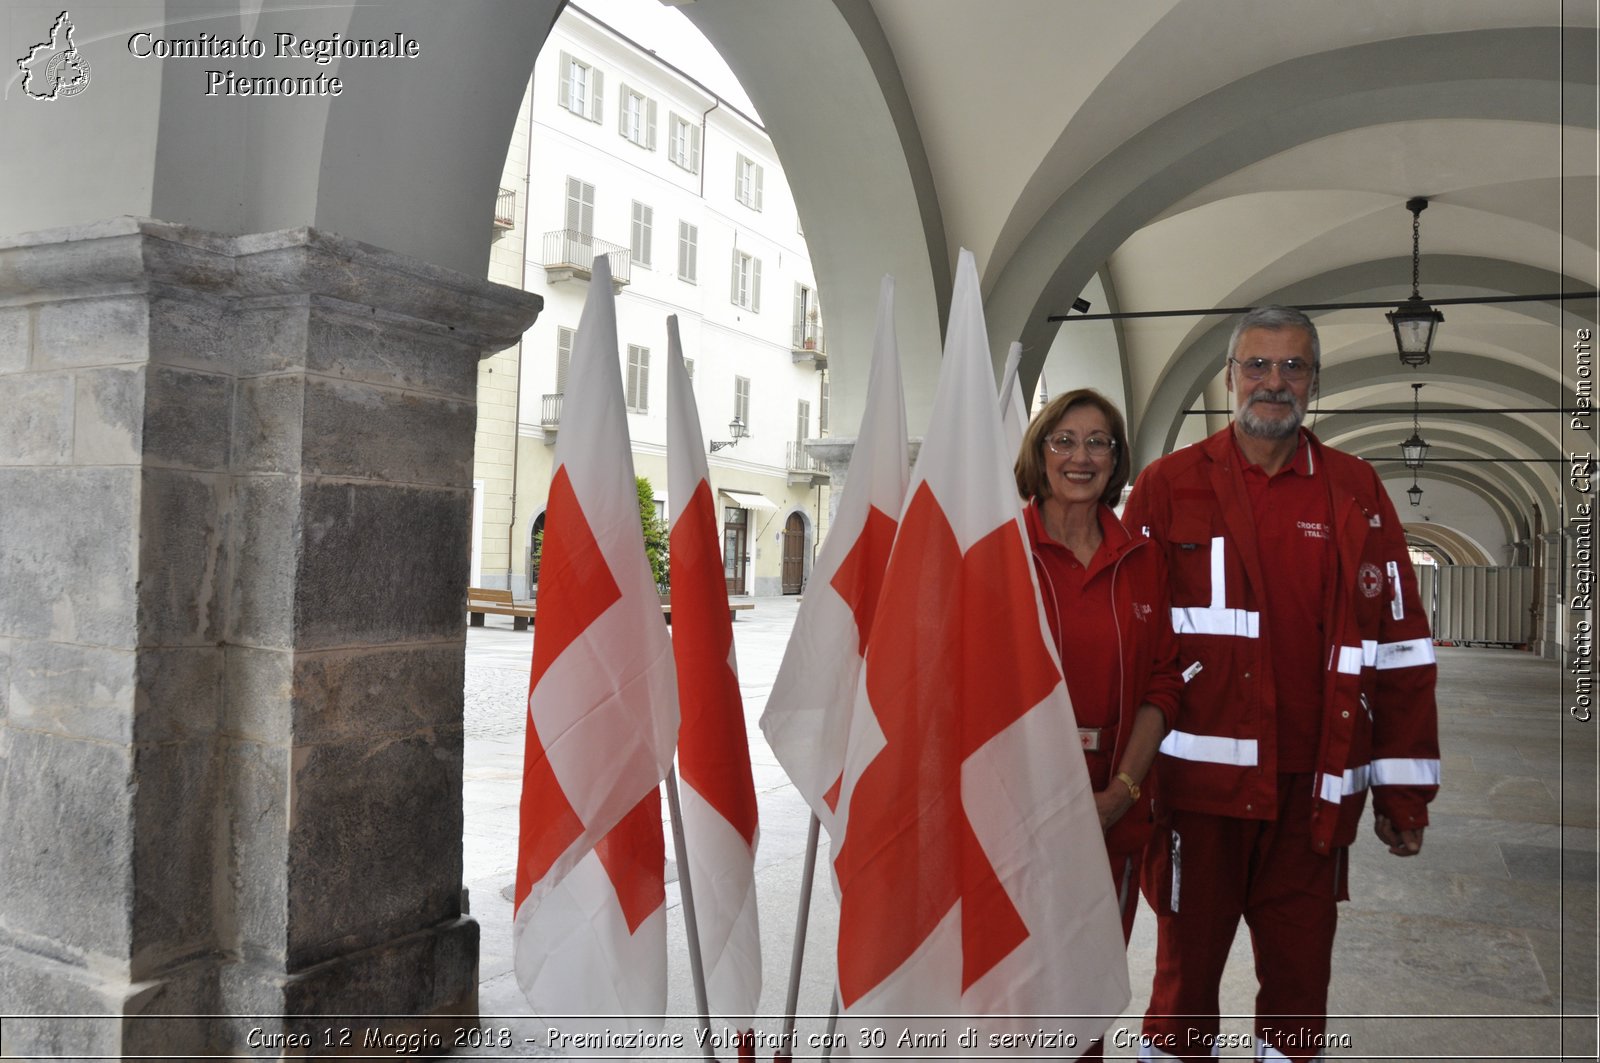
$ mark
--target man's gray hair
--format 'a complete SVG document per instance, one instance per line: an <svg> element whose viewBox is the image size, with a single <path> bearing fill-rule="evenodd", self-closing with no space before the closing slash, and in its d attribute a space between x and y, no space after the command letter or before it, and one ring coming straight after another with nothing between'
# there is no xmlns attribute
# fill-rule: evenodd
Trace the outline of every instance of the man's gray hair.
<svg viewBox="0 0 1600 1063"><path fill-rule="evenodd" d="M1309 336L1313 368L1320 368L1320 343L1317 331L1309 317L1299 310L1290 307L1274 305L1252 309L1242 317L1232 332L1227 347L1227 358L1233 359L1240 339L1244 332L1253 329L1281 330L1287 328L1299 329Z"/></svg>

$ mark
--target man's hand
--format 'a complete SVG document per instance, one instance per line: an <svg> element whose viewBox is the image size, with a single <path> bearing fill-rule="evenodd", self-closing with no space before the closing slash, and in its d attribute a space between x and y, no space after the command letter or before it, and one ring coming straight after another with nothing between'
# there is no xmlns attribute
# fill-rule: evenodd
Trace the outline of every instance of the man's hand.
<svg viewBox="0 0 1600 1063"><path fill-rule="evenodd" d="M1402 857L1416 856L1422 847L1425 828L1397 829L1388 817L1375 814L1374 822L1375 832L1380 840L1388 847L1391 854Z"/></svg>

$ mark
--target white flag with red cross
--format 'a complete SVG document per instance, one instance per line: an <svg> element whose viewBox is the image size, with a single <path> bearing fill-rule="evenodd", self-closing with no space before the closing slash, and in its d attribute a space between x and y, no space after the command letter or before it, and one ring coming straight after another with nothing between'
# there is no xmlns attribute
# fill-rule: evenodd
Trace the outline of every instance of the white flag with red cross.
<svg viewBox="0 0 1600 1063"><path fill-rule="evenodd" d="M683 826L709 1009L741 1030L751 1027L760 997L762 980L754 869L758 830L756 801L716 515L699 417L684 360L676 315L668 317L668 439L672 637L682 718L678 751Z"/></svg>
<svg viewBox="0 0 1600 1063"><path fill-rule="evenodd" d="M577 331L545 520L531 676L513 929L515 974L534 1011L565 1032L605 1032L622 1022L658 1030L666 1004L664 846L659 787L671 764L678 728L676 679L669 638L644 547L623 395L609 263L603 255L594 262L589 294Z"/></svg>
<svg viewBox="0 0 1600 1063"><path fill-rule="evenodd" d="M927 1055L927 1043L896 1048L896 1030L935 1036L958 1020L980 1030L978 1055L991 1034L1060 1029L1084 1046L1130 999L1124 947L1105 849L1068 695L1043 617L1000 418L973 256L960 255L939 387L872 623L845 762L834 863L840 894L838 972L841 1003L852 1029L893 1014L883 1054Z"/></svg>
<svg viewBox="0 0 1600 1063"><path fill-rule="evenodd" d="M833 837L833 822L856 686L909 476L906 419L894 319L893 278L882 278L864 413L838 507L813 568L787 648L759 724L781 765Z"/></svg>

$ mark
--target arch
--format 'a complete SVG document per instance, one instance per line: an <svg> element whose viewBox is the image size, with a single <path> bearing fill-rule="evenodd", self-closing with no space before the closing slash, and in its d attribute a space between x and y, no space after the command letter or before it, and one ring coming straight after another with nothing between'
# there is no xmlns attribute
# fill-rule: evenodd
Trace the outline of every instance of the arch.
<svg viewBox="0 0 1600 1063"><path fill-rule="evenodd" d="M1180 199L1230 172L1297 145L1334 133L1372 124L1375 113L1389 121L1481 117L1593 127L1596 106L1577 69L1570 71L1572 92L1566 91L1552 57L1567 47L1583 49L1591 31L1532 27L1445 33L1372 42L1290 60L1239 79L1173 111L1126 140L1063 193L1036 223L1017 222L1028 231L994 279L987 304L992 348L1000 338L1022 337L1028 380L1036 376L1050 313L1070 302L1089 276L1135 231ZM1117 104L1102 85L1100 94L1079 112L1086 121L1096 106L1112 112Z"/></svg>
<svg viewBox="0 0 1600 1063"><path fill-rule="evenodd" d="M312 226L480 277L488 262L493 204L512 126L537 53L565 0L486 0L465 6L407 0L379 5L266 6L202 0L168 8L146 28L157 35L192 37L203 30L225 38L291 32L299 36L388 37L401 25L423 44L416 59L342 60L310 69L345 79L340 96L298 97L291 106L261 107L248 98L208 97L194 88L204 63L136 59L124 48L108 48L96 58L96 89L75 100L71 120L97 132L71 138L84 181L33 180L13 182L0 202L0 233L23 232L125 215L148 216L226 236ZM62 135L60 107L13 108L7 141L19 158L53 158ZM307 75L304 60L271 58L227 61L242 77ZM127 31L91 23L93 12L78 18L79 32L109 41ZM252 19L241 7L259 8Z"/></svg>
<svg viewBox="0 0 1600 1063"><path fill-rule="evenodd" d="M1489 566L1497 564L1474 540L1448 526L1431 522L1404 522L1402 526L1409 543L1415 541L1431 551L1443 555L1445 564L1462 565Z"/></svg>
<svg viewBox="0 0 1600 1063"><path fill-rule="evenodd" d="M802 221L830 337L831 422L852 435L862 413L880 278L887 272L895 277L896 316L909 428L917 436L931 408L942 344L942 324L952 285L952 266L933 177L907 93L882 27L867 0L798 4L788 0L742 0L738 3L686 5L682 11L720 51L761 114L786 173Z"/></svg>
<svg viewBox="0 0 1600 1063"><path fill-rule="evenodd" d="M1139 431L1134 446L1135 465L1146 464L1172 446L1184 414L1219 368L1234 321L1209 317L1199 324L1162 370L1138 419ZM1531 266L1473 256L1443 255L1422 258L1431 294L1446 296L1579 290L1583 286L1573 279ZM1343 300L1395 298L1396 281L1409 276L1410 259L1391 258L1355 264L1304 279L1270 292L1240 297L1237 302L1297 304ZM1536 308L1547 304L1506 304L1505 314L1542 321ZM1593 321L1591 307L1577 307L1576 319ZM1314 321L1326 314L1312 314ZM1483 363L1472 363L1482 371Z"/></svg>
<svg viewBox="0 0 1600 1063"><path fill-rule="evenodd" d="M1499 523L1507 543L1514 543L1526 532L1519 533L1519 528L1525 528L1525 521L1517 509L1478 480L1452 469L1437 467L1423 472L1418 479L1454 484L1478 496L1488 505ZM1411 471L1398 461L1372 463L1385 483L1410 483Z"/></svg>

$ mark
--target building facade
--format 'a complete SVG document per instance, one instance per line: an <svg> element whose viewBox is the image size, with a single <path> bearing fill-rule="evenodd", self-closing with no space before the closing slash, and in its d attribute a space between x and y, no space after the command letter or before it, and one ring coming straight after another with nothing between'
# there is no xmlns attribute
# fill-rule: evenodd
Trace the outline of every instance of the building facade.
<svg viewBox="0 0 1600 1063"><path fill-rule="evenodd" d="M769 137L755 118L589 14L569 5L540 54L512 137L496 211L489 279L540 294L546 308L519 345L484 361L480 371L475 471L473 584L536 594L538 549L575 330L588 294L593 257L609 255L616 289L620 361L636 472L651 481L659 512L667 511L666 317L676 313L707 444L721 530L729 594L800 593L827 513L828 477L806 453L803 441L827 434L827 359L815 281L793 199Z"/></svg>

